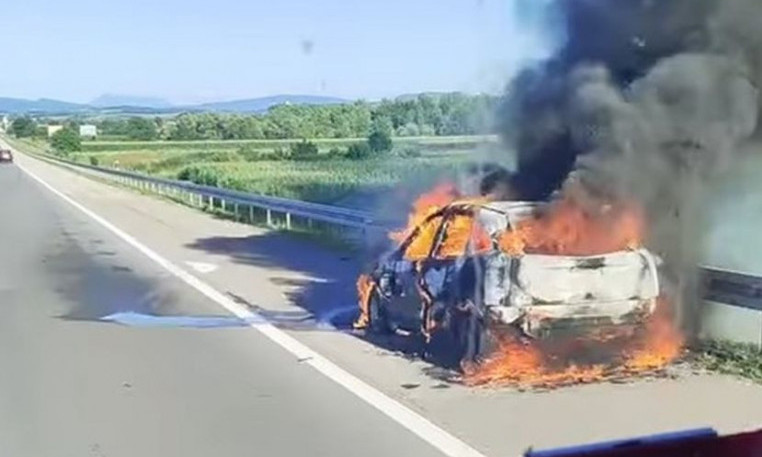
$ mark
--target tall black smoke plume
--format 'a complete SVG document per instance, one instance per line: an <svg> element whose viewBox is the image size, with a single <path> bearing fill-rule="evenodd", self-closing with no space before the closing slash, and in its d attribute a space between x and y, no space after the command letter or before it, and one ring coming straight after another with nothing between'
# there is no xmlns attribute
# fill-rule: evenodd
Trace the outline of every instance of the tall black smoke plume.
<svg viewBox="0 0 762 457"><path fill-rule="evenodd" d="M695 325L696 282L694 273L701 236L699 229L705 186L737 153L756 130L761 97L757 89L762 81L762 2L758 0L556 0L548 5L562 21L566 42L549 60L520 74L509 86L500 114L503 137L518 153L518 183L524 198L545 198L568 182L579 182L594 192L640 202L649 216L649 246L664 256L673 284L683 292L683 324Z"/></svg>

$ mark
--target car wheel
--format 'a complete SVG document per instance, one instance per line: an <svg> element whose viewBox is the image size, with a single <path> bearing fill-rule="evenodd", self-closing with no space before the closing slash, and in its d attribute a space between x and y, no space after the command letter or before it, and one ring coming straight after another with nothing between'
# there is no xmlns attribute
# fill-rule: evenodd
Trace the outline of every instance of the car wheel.
<svg viewBox="0 0 762 457"><path fill-rule="evenodd" d="M391 332L391 327L388 318L387 310L384 306L381 298L378 293L374 291L371 296L369 304L369 317L370 321L368 327L371 332L375 334L387 334Z"/></svg>
<svg viewBox="0 0 762 457"><path fill-rule="evenodd" d="M479 363L481 357L485 352L485 327L483 319L475 309L469 309L465 311L456 311L453 317L452 325L453 339L455 344L458 361L461 367L466 365Z"/></svg>

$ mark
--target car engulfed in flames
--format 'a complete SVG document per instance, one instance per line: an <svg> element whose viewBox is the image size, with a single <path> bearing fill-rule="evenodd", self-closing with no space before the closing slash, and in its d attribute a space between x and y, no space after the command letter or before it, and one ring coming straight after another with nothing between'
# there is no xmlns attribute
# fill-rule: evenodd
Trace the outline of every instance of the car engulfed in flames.
<svg viewBox="0 0 762 457"><path fill-rule="evenodd" d="M628 205L600 204L591 207L570 194L549 203L491 201L487 198L461 198L453 186L442 186L421 197L415 204L406 229L390 235L396 246L379 259L368 274L361 275L357 282L360 314L354 326L382 334L391 332L420 335L427 344L437 332L448 334L461 368L469 383L515 382L535 384L589 381L602 378L610 367L595 360L579 363L543 342L563 339L565 348L579 344L580 337L596 346L613 348L615 363L631 372L662 367L678 354L680 341L674 330L655 329L654 320L661 322L666 307L660 293L658 258L642 246L643 220L638 210ZM652 333L658 333L659 342L653 343ZM560 358L564 360L563 366L553 366Z"/></svg>

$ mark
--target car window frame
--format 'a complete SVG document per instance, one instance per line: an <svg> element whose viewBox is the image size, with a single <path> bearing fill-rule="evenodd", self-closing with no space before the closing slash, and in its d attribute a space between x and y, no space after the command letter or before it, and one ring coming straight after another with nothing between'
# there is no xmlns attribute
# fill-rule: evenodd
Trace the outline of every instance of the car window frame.
<svg viewBox="0 0 762 457"><path fill-rule="evenodd" d="M474 233L474 224L478 224L476 212L479 206L475 204L462 204L464 205L453 206L446 208L450 211L445 211L442 222L439 227L434 242L426 260L445 261L456 259L459 257L471 257L478 254L474 248L473 231ZM446 238L443 236L447 228L447 223L459 216L469 217L471 221L470 232L463 251L459 256L439 256L438 254L444 244Z"/></svg>

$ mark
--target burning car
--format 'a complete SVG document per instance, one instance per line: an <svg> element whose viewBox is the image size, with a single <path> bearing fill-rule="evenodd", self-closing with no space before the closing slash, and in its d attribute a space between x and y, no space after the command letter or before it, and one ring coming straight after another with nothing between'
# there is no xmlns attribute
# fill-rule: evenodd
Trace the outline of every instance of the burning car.
<svg viewBox="0 0 762 457"><path fill-rule="evenodd" d="M412 217L408 229L392 235L398 245L379 259L368 273L358 279L360 315L355 326L382 333L403 331L423 335L427 342L436 331L449 331L462 364L477 361L488 348L488 334L495 329L504 329L527 339L540 339L570 330L574 332L641 325L654 313L660 291L656 256L641 246L636 213L603 206L599 214L587 214L573 201L565 199L549 203L498 201L477 198L452 201L443 205L429 205L427 210Z"/></svg>

